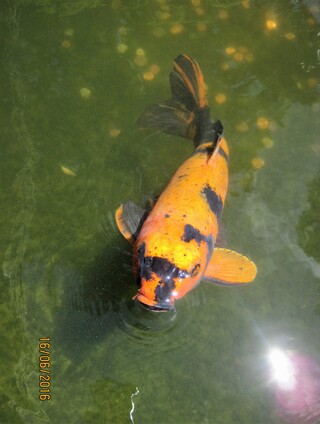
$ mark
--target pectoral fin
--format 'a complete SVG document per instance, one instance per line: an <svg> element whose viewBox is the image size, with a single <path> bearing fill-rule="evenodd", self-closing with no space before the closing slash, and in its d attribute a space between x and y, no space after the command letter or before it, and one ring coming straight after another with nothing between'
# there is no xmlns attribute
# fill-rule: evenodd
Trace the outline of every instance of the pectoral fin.
<svg viewBox="0 0 320 424"><path fill-rule="evenodd" d="M250 283L255 278L257 271L255 264L246 257L231 250L219 248L215 248L211 259L206 269L204 279L213 283L220 285L240 285Z"/></svg>
<svg viewBox="0 0 320 424"><path fill-rule="evenodd" d="M121 233L128 241L133 242L135 241L144 222L147 216L148 215L146 211L132 202L128 201L120 206L117 210L115 215L118 228Z"/></svg>

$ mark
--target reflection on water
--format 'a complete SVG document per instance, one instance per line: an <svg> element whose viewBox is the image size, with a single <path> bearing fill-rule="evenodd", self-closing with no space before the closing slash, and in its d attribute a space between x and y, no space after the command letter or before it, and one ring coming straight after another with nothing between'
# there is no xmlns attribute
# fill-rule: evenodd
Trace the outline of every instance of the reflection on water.
<svg viewBox="0 0 320 424"><path fill-rule="evenodd" d="M317 368L320 346L318 330L320 323L318 202L319 194L319 61L318 38L319 9L317 1L290 2L252 1L227 2L183 1L128 2L120 1L13 1L3 7L5 51L1 82L2 93L0 118L3 140L1 147L1 231L3 275L0 281L3 298L1 308L3 342L0 351L6 365L0 377L1 397L0 423L66 423L232 423L278 424L283 422L273 403L275 390L283 418L316 415L317 401L311 414L308 402L286 396L261 376L267 362L262 359L273 345L282 349L299 369L305 395L308 380L313 388L310 398L318 401ZM141 135L134 123L145 106L167 90L171 60L180 53L188 53L199 61L206 77L213 115L223 121L230 147L230 187L223 219L229 246L253 258L260 269L255 283L241 289L226 289L203 282L180 302L176 312L152 315L131 300L136 291L131 265L131 250L114 225L114 210L126 198L141 204L160 193L174 171L192 151L192 143L157 133ZM51 402L39 402L38 338L51 337Z"/></svg>
<svg viewBox="0 0 320 424"><path fill-rule="evenodd" d="M317 423L320 418L320 363L309 356L293 352L287 352L277 348L273 348L269 354L269 358L272 382L275 387L275 396L279 413L287 423Z"/></svg>

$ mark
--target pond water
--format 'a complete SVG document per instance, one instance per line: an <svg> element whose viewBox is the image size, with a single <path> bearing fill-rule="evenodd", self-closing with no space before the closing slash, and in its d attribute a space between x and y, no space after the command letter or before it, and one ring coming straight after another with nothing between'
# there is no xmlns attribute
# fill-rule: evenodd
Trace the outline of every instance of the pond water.
<svg viewBox="0 0 320 424"><path fill-rule="evenodd" d="M13 0L2 4L1 23L1 174L1 335L1 423L16 423L271 424L282 423L267 359L269 350L275 347L320 360L320 260L319 211L320 207L319 36L320 9L318 1L260 0L227 1L191 0L111 0ZM184 52L199 62L206 81L212 114L223 122L230 149L230 185L223 218L225 245L250 257L257 264L258 274L254 282L246 287L223 288L204 282L177 303L175 312L156 314L143 311L131 298L137 293L131 266L131 247L115 227L114 212L121 203L129 199L139 204L162 192L174 171L193 151L192 141L154 131L138 132L136 120L147 105L170 97L168 77L174 58ZM50 384L39 385L39 374L50 376Z"/></svg>

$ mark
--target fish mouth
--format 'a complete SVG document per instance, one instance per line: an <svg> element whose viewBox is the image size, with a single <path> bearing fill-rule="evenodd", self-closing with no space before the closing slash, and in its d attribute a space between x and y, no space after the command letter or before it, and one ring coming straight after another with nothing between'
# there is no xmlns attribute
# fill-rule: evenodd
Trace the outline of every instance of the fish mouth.
<svg viewBox="0 0 320 424"><path fill-rule="evenodd" d="M139 302L143 307L145 309L154 312L166 312L174 309L174 306L168 305L163 306L157 305L148 305L140 301Z"/></svg>
<svg viewBox="0 0 320 424"><path fill-rule="evenodd" d="M153 300L151 300L139 293L132 299L134 299L138 300L141 306L146 309L153 312L166 312L175 309L174 305L169 303L159 303Z"/></svg>

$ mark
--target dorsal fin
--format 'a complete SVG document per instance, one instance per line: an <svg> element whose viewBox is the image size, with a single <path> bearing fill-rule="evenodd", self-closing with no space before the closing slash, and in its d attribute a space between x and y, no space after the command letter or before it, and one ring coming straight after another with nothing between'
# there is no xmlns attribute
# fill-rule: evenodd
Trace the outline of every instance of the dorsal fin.
<svg viewBox="0 0 320 424"><path fill-rule="evenodd" d="M148 214L147 211L130 201L128 201L119 207L116 212L116 222L119 230L126 239L131 242L135 241L146 218Z"/></svg>
<svg viewBox="0 0 320 424"><path fill-rule="evenodd" d="M221 137L217 142L215 146L214 147L213 153L212 154L209 158L207 162L207 163L212 165L219 151L220 145L221 147L222 139Z"/></svg>

